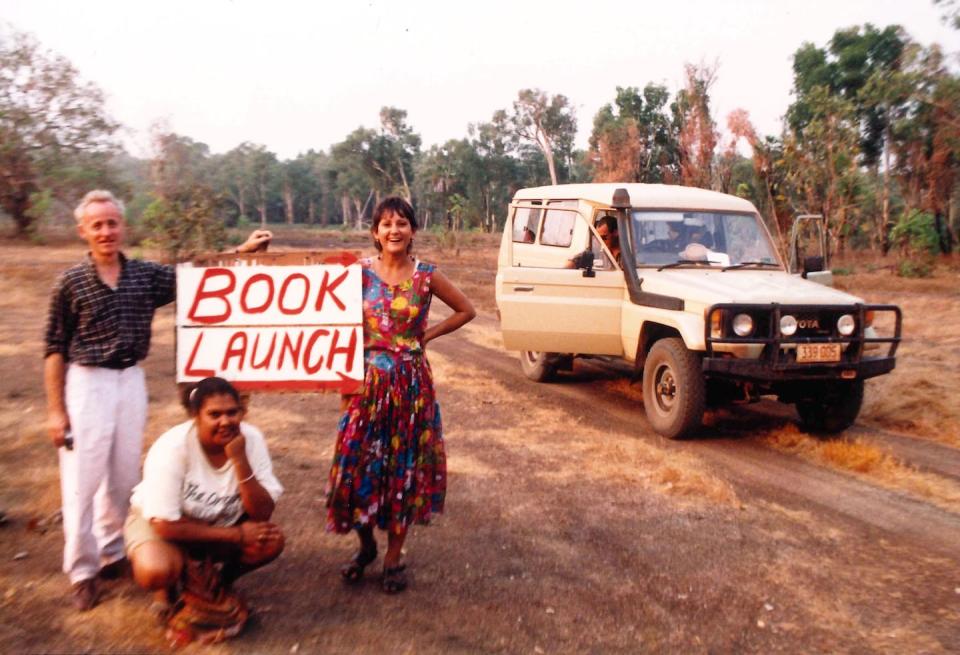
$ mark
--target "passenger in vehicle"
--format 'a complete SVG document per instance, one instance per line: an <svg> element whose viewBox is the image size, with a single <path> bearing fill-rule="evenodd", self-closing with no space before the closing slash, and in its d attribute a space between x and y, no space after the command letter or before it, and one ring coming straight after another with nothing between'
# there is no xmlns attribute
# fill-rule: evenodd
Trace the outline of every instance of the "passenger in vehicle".
<svg viewBox="0 0 960 655"><path fill-rule="evenodd" d="M599 218L595 224L597 235L603 242L611 253L618 264L622 266L621 259L621 253L616 216L606 215ZM565 268L586 268L588 261L592 262L600 256L592 247L587 249L570 259L565 263Z"/></svg>
<svg viewBox="0 0 960 655"><path fill-rule="evenodd" d="M692 219L684 223L688 228L687 244L698 243L708 248L712 248L714 244L714 240L712 235L706 227L705 223L700 219Z"/></svg>
<svg viewBox="0 0 960 655"><path fill-rule="evenodd" d="M618 229L616 217L608 215L600 217L595 226L597 234L607 247L619 265L621 262L621 253Z"/></svg>

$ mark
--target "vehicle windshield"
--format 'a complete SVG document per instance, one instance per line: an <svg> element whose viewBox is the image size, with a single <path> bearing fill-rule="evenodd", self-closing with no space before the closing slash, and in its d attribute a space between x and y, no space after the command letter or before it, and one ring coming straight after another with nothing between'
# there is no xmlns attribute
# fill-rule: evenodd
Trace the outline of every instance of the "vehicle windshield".
<svg viewBox="0 0 960 655"><path fill-rule="evenodd" d="M631 226L637 267L682 266L686 265L702 267L704 263L719 267L726 267L750 264L780 266L772 243L756 215L714 212L706 212L633 210L631 214Z"/></svg>

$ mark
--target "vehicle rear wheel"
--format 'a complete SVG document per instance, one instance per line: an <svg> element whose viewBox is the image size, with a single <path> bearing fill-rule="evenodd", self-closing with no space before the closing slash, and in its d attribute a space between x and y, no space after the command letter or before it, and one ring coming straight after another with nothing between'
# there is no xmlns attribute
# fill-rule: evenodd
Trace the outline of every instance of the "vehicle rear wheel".
<svg viewBox="0 0 960 655"><path fill-rule="evenodd" d="M800 418L802 428L807 432L826 434L836 434L848 428L855 422L862 405L864 394L864 380L856 380L848 382L841 382L819 388L817 396L810 396L796 402L796 408Z"/></svg>
<svg viewBox="0 0 960 655"><path fill-rule="evenodd" d="M537 382L546 382L553 378L557 369L557 354L538 351L520 351L520 357L521 367L524 374L530 379Z"/></svg>
<svg viewBox="0 0 960 655"><path fill-rule="evenodd" d="M646 414L654 430L666 438L679 439L689 435L701 425L705 408L706 388L700 356L687 349L682 339L672 337L657 340L646 357L643 375L643 395Z"/></svg>

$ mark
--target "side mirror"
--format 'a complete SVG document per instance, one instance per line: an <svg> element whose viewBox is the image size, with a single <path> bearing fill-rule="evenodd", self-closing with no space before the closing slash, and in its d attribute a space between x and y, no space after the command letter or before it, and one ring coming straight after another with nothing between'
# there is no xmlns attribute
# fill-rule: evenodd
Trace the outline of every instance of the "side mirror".
<svg viewBox="0 0 960 655"><path fill-rule="evenodd" d="M821 256L808 256L803 259L802 277L806 277L808 273L824 271L824 258Z"/></svg>
<svg viewBox="0 0 960 655"><path fill-rule="evenodd" d="M594 258L594 254L591 249L587 249L573 257L573 263L575 268L584 270L583 277L594 277L595 275L593 270Z"/></svg>

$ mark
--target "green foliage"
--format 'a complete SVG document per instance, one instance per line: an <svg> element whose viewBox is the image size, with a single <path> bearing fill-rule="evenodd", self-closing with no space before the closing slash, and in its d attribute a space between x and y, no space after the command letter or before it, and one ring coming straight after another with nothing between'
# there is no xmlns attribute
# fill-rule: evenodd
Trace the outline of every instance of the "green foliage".
<svg viewBox="0 0 960 655"><path fill-rule="evenodd" d="M911 256L928 255L932 256L937 254L939 247L939 237L936 227L935 218L931 214L917 210L912 210L901 217L890 233L891 241L904 253Z"/></svg>
<svg viewBox="0 0 960 655"><path fill-rule="evenodd" d="M511 112L497 112L494 116L494 121L504 125L515 140L515 145L524 142L535 145L543 154L552 184L557 184L560 178L559 174L563 170L556 164L571 161L577 124L573 107L566 96L559 94L551 96L539 89L521 89L513 105Z"/></svg>
<svg viewBox="0 0 960 655"><path fill-rule="evenodd" d="M926 259L903 259L897 263L897 276L907 278L927 278L933 276L933 261Z"/></svg>
<svg viewBox="0 0 960 655"><path fill-rule="evenodd" d="M54 205L54 197L51 189L44 189L44 190L32 193L29 199L29 208L26 213L30 220L27 231L32 237L36 235L37 228L43 221L49 217Z"/></svg>
<svg viewBox="0 0 960 655"><path fill-rule="evenodd" d="M180 261L200 252L221 250L226 242L227 236L224 224L216 215L216 199L210 191L198 186L190 193L185 195L177 202L162 198L158 198L147 207L143 214L142 224L149 236L145 241L145 245L160 249L169 261Z"/></svg>
<svg viewBox="0 0 960 655"><path fill-rule="evenodd" d="M832 274L836 276L846 276L851 275L855 273L855 268L851 266L849 267L835 267L831 269Z"/></svg>
<svg viewBox="0 0 960 655"><path fill-rule="evenodd" d="M934 216L928 213L914 210L903 215L891 231L890 236L891 242L899 248L900 256L897 266L898 276L911 278L928 277L932 275L939 246L939 239Z"/></svg>
<svg viewBox="0 0 960 655"><path fill-rule="evenodd" d="M37 221L45 215L53 198L69 204L96 182L99 186L107 177L107 157L114 149L112 137L118 126L105 113L103 93L96 87L82 82L77 71L66 59L41 50L40 46L27 35L15 32L10 40L0 43L0 181L0 207L14 219L19 235L26 236L33 231ZM33 201L39 201L45 206L33 207Z"/></svg>

